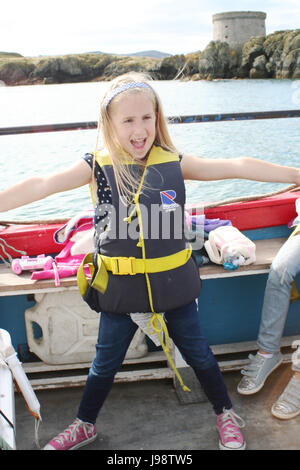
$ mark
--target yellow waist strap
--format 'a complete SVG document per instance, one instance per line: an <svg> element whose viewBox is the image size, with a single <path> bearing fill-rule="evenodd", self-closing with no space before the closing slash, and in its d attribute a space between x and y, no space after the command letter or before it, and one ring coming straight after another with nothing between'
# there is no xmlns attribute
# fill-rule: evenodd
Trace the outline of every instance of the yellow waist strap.
<svg viewBox="0 0 300 470"><path fill-rule="evenodd" d="M107 287L108 279L108 274L103 263L102 263L99 254L97 258L97 263L98 263L96 276L94 278L95 270L93 259L93 255L94 254L90 253L85 256L78 269L77 274L77 282L80 293L83 298L89 286L94 287L102 293L104 293ZM87 266L92 279L90 283L89 283L84 270L85 266Z"/></svg>
<svg viewBox="0 0 300 470"><path fill-rule="evenodd" d="M185 249L170 256L168 256L157 258L145 259L130 257L129 258L123 257L109 257L102 255L100 255L106 269L116 275L130 275L161 272L176 268L186 263L190 257L192 250L190 249Z"/></svg>
<svg viewBox="0 0 300 470"><path fill-rule="evenodd" d="M90 285L104 294L108 281L108 276L107 271L111 271L115 275L130 275L160 272L170 270L185 264L191 256L192 249L190 248L168 256L164 257L148 259L142 259L131 257L110 257L98 254L96 260L97 260L96 275L95 272L95 268L93 264L93 254L91 253L85 256L77 272L77 280L79 289L82 296L84 296L89 284L84 271L84 266L88 266L92 279Z"/></svg>

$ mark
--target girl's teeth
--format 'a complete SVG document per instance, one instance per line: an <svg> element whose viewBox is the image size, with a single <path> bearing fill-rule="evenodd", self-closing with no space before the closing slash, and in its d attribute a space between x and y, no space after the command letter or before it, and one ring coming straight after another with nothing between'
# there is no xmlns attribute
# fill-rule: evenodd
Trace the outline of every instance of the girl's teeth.
<svg viewBox="0 0 300 470"><path fill-rule="evenodd" d="M138 140L132 141L133 145L137 147L142 147L144 144L144 139L142 140Z"/></svg>

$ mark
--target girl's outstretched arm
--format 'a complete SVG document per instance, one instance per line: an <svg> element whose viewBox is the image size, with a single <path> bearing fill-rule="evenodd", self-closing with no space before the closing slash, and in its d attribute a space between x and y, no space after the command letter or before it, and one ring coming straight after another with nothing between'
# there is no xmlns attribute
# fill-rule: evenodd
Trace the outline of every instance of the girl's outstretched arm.
<svg viewBox="0 0 300 470"><path fill-rule="evenodd" d="M230 159L214 159L200 158L190 155L184 155L182 159L181 164L184 179L199 180L216 180L236 178L241 179L246 179L267 182L273 182L295 184L300 185L300 169L293 167L284 166L253 158L246 157Z"/></svg>
<svg viewBox="0 0 300 470"><path fill-rule="evenodd" d="M91 179L92 170L84 160L81 160L73 166L67 169L57 173L41 176L35 176L27 179L11 187L0 192L0 212L4 212L30 203L44 198L55 193L71 190L89 183Z"/></svg>

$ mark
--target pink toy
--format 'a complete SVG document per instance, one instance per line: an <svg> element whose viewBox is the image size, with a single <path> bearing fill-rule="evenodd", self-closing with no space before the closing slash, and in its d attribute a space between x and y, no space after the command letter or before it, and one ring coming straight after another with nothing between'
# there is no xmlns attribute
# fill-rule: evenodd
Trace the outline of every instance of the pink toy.
<svg viewBox="0 0 300 470"><path fill-rule="evenodd" d="M86 253L93 249L93 245L88 247L86 246L81 246L82 252L75 254L73 254L73 248L80 243L80 235L83 236L89 232L91 236L89 238L93 241L93 234L91 231L93 228L93 218L87 211L74 217L54 234L54 240L60 245L66 243L64 247L48 267L41 271L33 271L31 278L33 280L54 279L57 287L60 285L60 278L65 278L75 276L80 265ZM85 266L86 275L89 275L89 269ZM79 250L74 250L76 252Z"/></svg>
<svg viewBox="0 0 300 470"><path fill-rule="evenodd" d="M32 271L40 269L51 269L54 261L52 257L43 255L39 255L35 258L31 258L28 256L23 256L19 258L12 261L11 266L12 271L16 274L21 274L23 270L27 270Z"/></svg>

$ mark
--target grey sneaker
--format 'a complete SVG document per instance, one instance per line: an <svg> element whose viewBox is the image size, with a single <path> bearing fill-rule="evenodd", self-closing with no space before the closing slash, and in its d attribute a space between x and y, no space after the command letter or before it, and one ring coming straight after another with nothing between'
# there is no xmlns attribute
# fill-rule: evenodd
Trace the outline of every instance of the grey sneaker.
<svg viewBox="0 0 300 470"><path fill-rule="evenodd" d="M258 392L263 386L268 376L281 364L282 360L282 356L280 352L272 354L274 355L270 358L266 358L261 355L257 354L254 356L250 354L249 357L250 361L241 372L244 376L238 385L237 390L240 394L245 395L250 395Z"/></svg>
<svg viewBox="0 0 300 470"><path fill-rule="evenodd" d="M295 417L300 414L300 380L293 376L290 380L285 389L276 402L272 407L271 412L274 416L280 419L290 419Z"/></svg>

